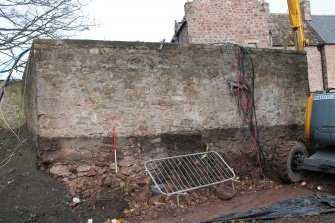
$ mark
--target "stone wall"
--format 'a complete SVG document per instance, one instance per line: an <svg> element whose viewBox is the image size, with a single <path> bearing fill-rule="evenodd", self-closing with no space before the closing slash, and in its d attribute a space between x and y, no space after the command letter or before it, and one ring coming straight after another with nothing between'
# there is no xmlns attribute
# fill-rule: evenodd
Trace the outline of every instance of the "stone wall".
<svg viewBox="0 0 335 223"><path fill-rule="evenodd" d="M304 48L307 54L308 68L308 74L309 86L310 92L321 91L323 90L323 83L322 70L321 55L320 51L317 46L309 46ZM292 46L290 47L271 47L275 49L288 50L294 50L296 49Z"/></svg>
<svg viewBox="0 0 335 223"><path fill-rule="evenodd" d="M328 83L328 87L330 88L334 88L335 86L335 50L335 45L325 45L325 51L326 57L327 69Z"/></svg>
<svg viewBox="0 0 335 223"><path fill-rule="evenodd" d="M236 92L228 87L227 82L235 80L238 70L236 54L237 49L211 45L188 45L166 44L161 52L158 43L141 43L59 40L39 40L34 42L25 75L28 81L27 104L27 124L35 136L41 167L60 177L71 189L71 194L79 194L86 197L102 186L117 185L127 178L131 183L143 178L144 171L143 164L145 160L173 155L204 151L207 143L210 150L221 152L234 165L242 156L246 159L251 156L249 135L242 129L243 125L237 113L236 102ZM269 151L269 142L273 142L275 138L301 138L306 99L308 95L307 63L305 54L292 51L257 49L250 50L255 69L255 94L258 122L261 127L260 132L264 147ZM112 126L116 126L119 167L119 174L115 175L113 148ZM247 166L249 172L253 165L248 162Z"/></svg>
<svg viewBox="0 0 335 223"><path fill-rule="evenodd" d="M1 111L5 119L5 121L2 116L1 114L0 116L0 126L5 129L9 128L8 125L13 129L17 128L25 124L25 120L24 113L22 97L22 82L20 81L21 82L16 82L8 85L8 86L5 91L5 93L0 103ZM3 82L4 81L0 81L0 86Z"/></svg>
<svg viewBox="0 0 335 223"><path fill-rule="evenodd" d="M322 71L321 54L319 49L315 46L309 46L304 49L307 53L308 67L308 71L309 81L310 91L313 92L323 90L323 82Z"/></svg>
<svg viewBox="0 0 335 223"><path fill-rule="evenodd" d="M221 0L195 0L185 4L185 16L188 26L183 28L187 29L189 43L216 43L225 41L236 42L246 45L251 44L255 44L259 47L268 47L270 43L269 38L269 27L268 20L269 12L268 3L261 5L258 0L245 0L241 1ZM181 40L178 41L181 43L186 43Z"/></svg>

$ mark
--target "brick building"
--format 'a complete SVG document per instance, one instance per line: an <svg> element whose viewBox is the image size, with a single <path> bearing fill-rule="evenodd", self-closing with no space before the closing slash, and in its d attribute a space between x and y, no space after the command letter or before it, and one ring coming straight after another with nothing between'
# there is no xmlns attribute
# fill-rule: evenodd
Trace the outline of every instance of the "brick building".
<svg viewBox="0 0 335 223"><path fill-rule="evenodd" d="M281 48L294 49L289 18L287 14L274 14L269 12L269 3L257 0L196 0L185 3L185 15L182 21L175 24L175 33L171 42L184 43L218 43L227 41L240 43L245 46L267 48ZM309 79L310 91L322 90L331 87L335 87L335 63L333 62L335 58L335 16L311 16L310 0L301 0L301 7L305 34L305 38L309 40L310 45L306 49L308 61Z"/></svg>

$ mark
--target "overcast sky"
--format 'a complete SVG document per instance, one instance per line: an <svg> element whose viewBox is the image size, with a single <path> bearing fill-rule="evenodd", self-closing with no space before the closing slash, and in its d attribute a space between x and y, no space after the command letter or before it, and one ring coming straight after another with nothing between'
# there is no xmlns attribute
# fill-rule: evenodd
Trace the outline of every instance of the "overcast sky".
<svg viewBox="0 0 335 223"><path fill-rule="evenodd" d="M127 41L134 41L157 42L164 38L168 41L170 41L174 33L174 20L180 21L184 15L184 6L185 0L100 0L92 0L91 4L88 8L91 17L96 19L97 22L101 24L99 28L91 28L90 32L81 33L79 38L86 39L110 40ZM335 0L311 0L311 4L312 14L331 14L335 15ZM270 11L273 13L287 13L287 0L267 0L270 4Z"/></svg>

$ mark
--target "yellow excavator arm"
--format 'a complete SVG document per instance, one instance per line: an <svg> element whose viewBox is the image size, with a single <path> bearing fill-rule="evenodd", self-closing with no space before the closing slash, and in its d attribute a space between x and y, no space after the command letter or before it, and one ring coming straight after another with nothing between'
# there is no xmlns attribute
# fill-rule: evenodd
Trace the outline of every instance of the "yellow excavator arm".
<svg viewBox="0 0 335 223"><path fill-rule="evenodd" d="M296 50L300 51L304 51L304 47L305 47L307 42L304 38L304 35L303 26L299 0L287 0L289 13L291 24L292 32L295 46Z"/></svg>

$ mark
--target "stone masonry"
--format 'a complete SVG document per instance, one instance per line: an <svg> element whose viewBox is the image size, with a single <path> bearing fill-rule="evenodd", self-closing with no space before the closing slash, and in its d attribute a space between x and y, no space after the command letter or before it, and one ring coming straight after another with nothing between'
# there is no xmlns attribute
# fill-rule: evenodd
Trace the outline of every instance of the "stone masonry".
<svg viewBox="0 0 335 223"><path fill-rule="evenodd" d="M27 97L26 110L28 127L34 135L41 168L45 169L60 178L70 189L71 195L89 196L103 186L125 186L125 180L128 188L144 179L144 160L180 154L204 151L206 143L210 150L221 152L228 160L233 160L234 155L250 156L250 141L244 131L239 129L243 126L236 111L236 92L228 87L227 82L236 80L237 69L236 48L210 45L188 45L166 44L162 51L158 51L159 43L140 43L66 40L36 40L33 44L25 75L27 79ZM265 142L273 142L274 138L293 137L302 137L301 125L304 121L305 102L308 95L308 86L306 54L290 51L258 49L250 49L255 69L255 98L261 138ZM119 170L118 176L115 173L113 147L112 126L116 126ZM245 164L246 168L252 168L251 164ZM264 146L268 151L271 147Z"/></svg>
<svg viewBox="0 0 335 223"><path fill-rule="evenodd" d="M326 53L327 57L327 68L328 84L329 88L335 88L335 62L334 64L335 58L335 45L326 45L325 48Z"/></svg>
<svg viewBox="0 0 335 223"><path fill-rule="evenodd" d="M230 0L192 0L184 4L185 16L181 22L176 23L174 36L172 41L183 44L186 43L196 43L209 44L227 42L227 41L239 43L245 46L249 46L263 48L273 48L290 49L294 48L289 18L288 14L278 14L270 13L270 6L268 2L257 0L238 0L234 1ZM320 46L326 43L319 34L313 25L311 11L310 0L300 0L301 12L304 26L305 38L309 40L310 45L304 49L307 53L310 92L320 91L329 85L329 87L334 86L334 72L332 62L332 44L326 46L327 50L324 61L322 63ZM327 76L328 82L324 80L324 76ZM328 76L323 70L327 69ZM329 66L324 69L323 66Z"/></svg>
<svg viewBox="0 0 335 223"><path fill-rule="evenodd" d="M9 127L13 129L17 128L21 126L25 123L25 119L24 115L22 98L22 94L24 90L22 88L22 81L18 82L13 82L8 85L5 91L5 93L0 104L1 111L5 119L5 121L1 116L0 121L0 126L3 128L7 129L9 124ZM1 81L0 84L2 84Z"/></svg>
<svg viewBox="0 0 335 223"><path fill-rule="evenodd" d="M320 50L317 48L319 47L311 46L310 47L306 47L305 50L307 54L308 66L308 71L309 81L310 91L313 92L323 90L323 86L322 67Z"/></svg>
<svg viewBox="0 0 335 223"><path fill-rule="evenodd" d="M187 33L187 39L183 36L177 41L180 43L216 43L224 41L237 42L247 46L250 44L255 44L259 47L265 48L270 46L268 17L269 13L268 3L261 4L256 0L231 1L231 0L195 0L192 2L187 2L185 5L185 18L187 22L187 28L182 30Z"/></svg>
<svg viewBox="0 0 335 223"><path fill-rule="evenodd" d="M308 79L310 92L312 92L319 91L323 89L322 64L321 66L321 55L319 51L318 47L312 46L310 46L305 48L308 64ZM295 48L292 46L290 47L272 47L273 49L288 50L293 50L294 52Z"/></svg>

